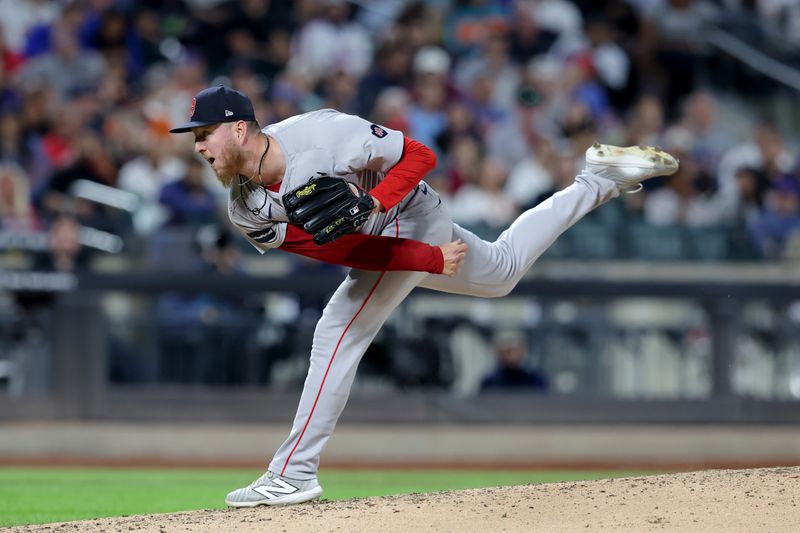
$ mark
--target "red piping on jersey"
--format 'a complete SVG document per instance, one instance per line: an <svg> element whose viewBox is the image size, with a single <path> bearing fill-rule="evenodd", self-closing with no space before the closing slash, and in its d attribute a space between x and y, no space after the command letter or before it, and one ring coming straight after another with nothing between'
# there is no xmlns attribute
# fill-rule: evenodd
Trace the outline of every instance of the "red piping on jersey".
<svg viewBox="0 0 800 533"><path fill-rule="evenodd" d="M328 375L340 345L343 339L350 327L363 310L386 273L384 270L378 278L369 292L363 303L345 328L339 339L331 356L310 412L297 441L290 452L279 475L283 476L291 458L299 445L307 429L323 390ZM399 236L399 223L396 218L395 222L396 228L396 237Z"/></svg>

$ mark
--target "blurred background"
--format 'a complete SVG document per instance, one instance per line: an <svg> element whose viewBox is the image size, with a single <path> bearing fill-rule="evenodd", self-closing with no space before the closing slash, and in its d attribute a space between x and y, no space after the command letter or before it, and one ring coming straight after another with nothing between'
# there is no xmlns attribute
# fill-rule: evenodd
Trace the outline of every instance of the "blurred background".
<svg viewBox="0 0 800 533"><path fill-rule="evenodd" d="M170 456L187 459L267 457L288 431L305 375L314 325L345 271L277 251L261 256L230 227L224 190L192 151L191 136L167 134L169 128L185 120L195 92L223 82L250 95L262 126L324 106L361 115L423 142L436 152L439 166L425 179L446 198L456 222L491 241L519 214L572 182L592 142L657 145L681 158L680 170L596 210L562 236L509 297L489 301L416 291L391 317L364 357L332 456L342 461L444 458L501 462L596 461L689 464L800 463L800 289L800 4L794 0L302 0L291 2L264 0L0 0L0 458ZM200 425L195 438L152 438L153 432L197 422L239 424L216 447L202 436L221 426ZM503 424L503 446L480 428ZM416 432L409 442L397 438L402 431ZM357 451L365 440L375 456ZM113 430L120 452L109 450Z"/></svg>

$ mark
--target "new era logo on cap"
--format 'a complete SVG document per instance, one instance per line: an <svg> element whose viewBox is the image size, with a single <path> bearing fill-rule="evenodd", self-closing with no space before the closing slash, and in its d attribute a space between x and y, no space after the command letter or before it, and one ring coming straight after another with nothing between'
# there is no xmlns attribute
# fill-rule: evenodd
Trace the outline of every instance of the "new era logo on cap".
<svg viewBox="0 0 800 533"><path fill-rule="evenodd" d="M191 131L192 128L226 122L233 122L238 120L255 121L255 116L252 104L249 98L242 92L221 85L200 91L193 99L190 112L190 121L184 125L171 129L170 133L179 133Z"/></svg>

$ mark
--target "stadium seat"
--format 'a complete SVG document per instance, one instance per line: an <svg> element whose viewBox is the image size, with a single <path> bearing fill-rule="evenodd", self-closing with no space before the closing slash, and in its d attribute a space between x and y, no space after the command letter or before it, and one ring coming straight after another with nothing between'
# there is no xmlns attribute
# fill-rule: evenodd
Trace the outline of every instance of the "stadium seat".
<svg viewBox="0 0 800 533"><path fill-rule="evenodd" d="M719 227L714 227L710 228L685 228L684 233L686 247L689 258L701 261L723 261L729 258L730 252L730 246L727 228Z"/></svg>
<svg viewBox="0 0 800 533"><path fill-rule="evenodd" d="M612 259L616 257L618 252L617 238L616 233L612 227L603 224L599 224L591 220L582 220L567 232L566 238L570 241L571 247L571 257L578 259Z"/></svg>
<svg viewBox="0 0 800 533"><path fill-rule="evenodd" d="M624 232L625 240L629 257L633 259L653 261L673 261L683 259L687 257L681 227L673 226L659 227L640 222L628 224Z"/></svg>

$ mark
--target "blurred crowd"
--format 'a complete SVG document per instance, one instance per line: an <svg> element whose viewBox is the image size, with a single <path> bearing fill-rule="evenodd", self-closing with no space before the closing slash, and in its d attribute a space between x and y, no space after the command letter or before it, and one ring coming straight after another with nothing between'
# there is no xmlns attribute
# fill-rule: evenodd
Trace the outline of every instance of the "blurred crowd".
<svg viewBox="0 0 800 533"><path fill-rule="evenodd" d="M426 179L445 197L457 222L490 240L521 213L570 183L583 166L583 153L593 142L658 145L681 158L681 169L671 177L647 181L643 194L627 195L590 214L556 242L546 255L574 259L711 260L790 260L800 257L800 167L797 128L787 128L798 108L791 86L800 65L800 2L791 0L217 0L0 0L0 266L66 272L93 269L97 258L117 254L123 268L182 269L229 274L241 271L243 253L256 253L227 225L226 194L206 164L192 152L191 136L168 134L169 128L186 120L193 95L209 85L225 83L250 95L262 126L323 106L358 114L423 142L437 153L438 165ZM108 341L112 378L120 381L239 382L302 382L310 340L323 301L270 297L268 313L262 297L175 293L162 294L138 311L125 299L114 300L120 328ZM513 387L543 391L561 387L541 370L527 366L528 352L565 354L564 343L553 349L529 347L520 332L485 333L493 359L474 373L471 391ZM375 373L392 375L399 386L448 383L454 376L445 348L420 339L395 343L391 326L367 362L389 361ZM53 322L47 302L19 292L16 302L26 313L1 311L0 336L1 353L34 354ZM128 338L149 331L152 339L143 349ZM421 327L444 328L433 339L447 339L452 323ZM291 271L329 268L299 261Z"/></svg>
<svg viewBox="0 0 800 533"><path fill-rule="evenodd" d="M142 252L136 242L147 243L153 257L180 248L180 236L210 224L226 226L225 192L193 152L190 137L169 135L168 128L186 119L193 94L211 84L226 83L250 95L262 126L323 106L358 114L424 142L438 154L438 168L426 179L447 198L456 221L490 239L522 212L570 183L583 164L583 152L594 142L659 145L682 159L678 174L649 184L644 194L629 195L581 223L552 254L580 258L730 259L795 258L800 244L800 183L796 140L750 109L723 107L729 94L739 103L772 97L777 87L719 52L704 38L721 28L790 68L800 63L800 5L790 0L384 0L380 1L302 0L291 2L268 0L0 0L0 233L65 231L84 245L92 243L84 228L123 238L128 252ZM54 268L75 268L77 259L53 261ZM753 119L730 122L728 115Z"/></svg>

